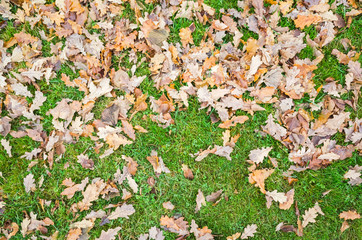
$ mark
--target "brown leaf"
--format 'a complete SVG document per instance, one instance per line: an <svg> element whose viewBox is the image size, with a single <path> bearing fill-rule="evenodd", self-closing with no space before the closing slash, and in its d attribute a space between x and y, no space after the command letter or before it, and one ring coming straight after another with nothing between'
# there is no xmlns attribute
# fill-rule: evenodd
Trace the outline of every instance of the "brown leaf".
<svg viewBox="0 0 362 240"><path fill-rule="evenodd" d="M138 166L138 163L135 161L130 157L128 157L124 155L122 155L122 158L128 162L127 166L128 170L129 173L134 176L136 174Z"/></svg>
<svg viewBox="0 0 362 240"><path fill-rule="evenodd" d="M222 189L220 190L219 190L210 194L211 195L206 196L206 201L209 202L213 203L217 201L220 197L223 191Z"/></svg>
<svg viewBox="0 0 362 240"><path fill-rule="evenodd" d="M162 204L164 208L170 210L172 210L176 207L169 201L167 202L165 202Z"/></svg>
<svg viewBox="0 0 362 240"><path fill-rule="evenodd" d="M101 120L106 124L110 124L108 125L114 126L116 125L118 121L118 117L120 109L118 105L116 104L112 104L111 106L107 108L102 112L102 115Z"/></svg>
<svg viewBox="0 0 362 240"><path fill-rule="evenodd" d="M292 225L284 225L280 227L280 231L285 232L295 232L296 230L296 228Z"/></svg>
<svg viewBox="0 0 362 240"><path fill-rule="evenodd" d="M343 232L349 228L350 227L347 221L345 220L342 224L340 231Z"/></svg>
<svg viewBox="0 0 362 240"><path fill-rule="evenodd" d="M22 6L22 4L23 4L25 0L10 0L10 2L11 2L18 6Z"/></svg>
<svg viewBox="0 0 362 240"><path fill-rule="evenodd" d="M195 213L199 211L200 210L202 206L206 206L206 203L205 198L203 194L199 188L198 193L196 197L196 204Z"/></svg>
<svg viewBox="0 0 362 240"><path fill-rule="evenodd" d="M80 211L88 210L89 208L92 204L92 202L98 199L100 194L107 185L103 180L99 180L99 181L89 184L84 192L82 192L83 197L84 197L82 201L77 204L77 208L78 207Z"/></svg>
<svg viewBox="0 0 362 240"><path fill-rule="evenodd" d="M191 169L186 165L184 164L182 164L182 170L184 173L185 178L190 179L190 180L194 179L194 176Z"/></svg>
<svg viewBox="0 0 362 240"><path fill-rule="evenodd" d="M279 204L279 208L285 210L289 209L290 208L294 201L294 189L292 189L286 193L287 200L285 201L287 202L281 203Z"/></svg>
<svg viewBox="0 0 362 240"><path fill-rule="evenodd" d="M256 186L260 188L261 192L265 194L266 193L264 180L265 181L274 171L274 169L263 169L259 170L256 170L249 174L249 181L251 184L255 184Z"/></svg>
<svg viewBox="0 0 362 240"><path fill-rule="evenodd" d="M70 229L67 236L67 240L77 240L82 234L82 230L79 228L72 228L74 229Z"/></svg>
<svg viewBox="0 0 362 240"><path fill-rule="evenodd" d="M348 220L352 220L361 218L360 214L359 214L354 210L355 211L350 210L349 211L345 211L341 213L340 213L339 217L342 219Z"/></svg>
<svg viewBox="0 0 362 240"><path fill-rule="evenodd" d="M74 183L71 179L67 178L64 181L63 179L62 185L67 186L67 188L63 190L64 191L60 194L68 197L66 198L70 199L74 196L75 192L79 191L83 191L83 190L88 182L88 178L86 178L80 183L82 184L74 184Z"/></svg>
<svg viewBox="0 0 362 240"><path fill-rule="evenodd" d="M152 164L154 171L155 172L157 177L163 172L168 173L170 173L170 171L165 165L161 157L158 157L158 155L156 151L152 150L151 152L151 156L147 157L147 160Z"/></svg>
<svg viewBox="0 0 362 240"><path fill-rule="evenodd" d="M135 135L135 130L134 130L132 125L127 121L125 120L121 120L122 122L123 129L122 127L122 129L125 134L130 138L133 140L135 140L136 136Z"/></svg>
<svg viewBox="0 0 362 240"><path fill-rule="evenodd" d="M77 156L78 160L77 162L81 164L83 168L88 169L89 169L93 170L94 164L93 160L91 159L89 159L89 157L83 154L81 154Z"/></svg>
<svg viewBox="0 0 362 240"><path fill-rule="evenodd" d="M189 233L188 228L188 222L184 221L184 217L176 218L178 219L167 217L169 216L162 216L160 220L160 225L163 226L167 227L167 230L172 232L177 233L180 235L185 235Z"/></svg>
<svg viewBox="0 0 362 240"><path fill-rule="evenodd" d="M235 126L239 123L242 124L249 119L248 116L236 116L232 117L232 119L228 120L227 120L219 125L220 128L225 128L227 129L231 127Z"/></svg>
<svg viewBox="0 0 362 240"><path fill-rule="evenodd" d="M240 234L242 233L238 232L232 235L227 237L226 239L229 240L236 240L242 235Z"/></svg>
<svg viewBox="0 0 362 240"><path fill-rule="evenodd" d="M154 29L150 31L147 37L147 40L153 45L155 45L159 47L162 47L164 41L166 41L169 35L169 33L164 29Z"/></svg>
<svg viewBox="0 0 362 240"><path fill-rule="evenodd" d="M9 239L16 235L19 230L19 228L18 224L17 224L14 222L12 222L11 225L12 231L7 237L7 239Z"/></svg>
<svg viewBox="0 0 362 240"><path fill-rule="evenodd" d="M106 143L109 144L110 148L114 148L112 149L116 150L122 145L124 146L132 143L132 141L129 141L127 138L120 134L112 133L114 134L109 134L106 138Z"/></svg>

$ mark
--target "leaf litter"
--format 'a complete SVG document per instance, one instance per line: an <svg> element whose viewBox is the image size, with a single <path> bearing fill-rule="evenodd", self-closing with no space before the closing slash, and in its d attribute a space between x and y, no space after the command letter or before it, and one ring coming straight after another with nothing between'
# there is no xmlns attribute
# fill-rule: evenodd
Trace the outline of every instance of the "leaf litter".
<svg viewBox="0 0 362 240"><path fill-rule="evenodd" d="M348 108L356 110L362 81L360 54L354 47L346 54L334 48L331 54L346 67L345 86L329 76L319 88L314 81L315 71L324 57L323 48L333 41L341 28L348 27L361 12L354 1L339 1L329 4L324 1L300 1L295 5L290 1L267 1L270 6L266 6L262 0L239 1L238 6L245 10L223 9L217 19L216 10L201 1L145 1L157 3L150 14L144 10L145 6L137 1L129 1L137 23L125 18L118 19L116 15L124 9L123 1L97 1L58 0L51 4L40 1L14 1L2 0L0 12L5 22L29 23L32 29L39 23L47 29L34 36L23 29L6 40L0 40L0 90L1 96L0 103L2 116L0 120L1 146L9 159L14 155L14 139L28 137L41 144L20 157L30 161L28 171L36 164L43 164L50 172L66 152L66 145L76 143L81 136L91 140L100 159L116 154L124 146L133 144L139 136L148 132L143 126L133 125L132 117L140 112L164 129L175 124L173 112L189 108L189 97L194 97L210 116L213 124L224 130L222 146L215 144L196 153L189 153L198 163L212 154L231 160L240 135L231 130L238 125L248 124L256 111L265 111L265 105L272 105L275 111L260 128L288 149L288 157L293 165L284 173L290 185L298 179L292 177L294 172L317 170L352 156L354 150L360 155L362 151L362 120L352 116ZM121 218L129 219L141 206L133 207L132 200L133 195L142 195L137 175L139 164L130 157L122 155L126 165L112 173L114 177L106 180L96 177L91 180L87 177L76 184L69 178L65 178L60 185L64 201L71 200L78 191L83 197L67 207L74 213L86 211L88 215L83 220L71 222L66 239L87 239L89 231L95 227L95 219L100 218L103 224ZM324 215L318 203L304 212L301 222L293 188L285 193L269 189L265 182L278 168L278 161L270 157L274 147L267 146L249 151L249 182L260 189L261 194L265 194L267 208L271 207L273 201L277 202L280 209L287 210L295 203L298 220L297 227L280 223L276 231L294 232L299 236L303 235L303 228L316 221L317 216ZM197 239L215 239L211 229L206 226L199 228L194 219L186 221L184 217L162 215L158 224L138 239L164 239L163 230L175 233L182 239L191 234ZM44 82L49 88L60 67L70 63L71 72L78 72L77 77L61 73L61 81L68 87L83 93L81 100L62 98L44 114L43 109L49 98L48 92L40 89L39 84ZM37 214L24 212L20 233L18 224L14 222L0 230L8 239L18 234L27 236L39 231L44 239L57 239L57 230L49 238L48 227L55 223L50 219L37 220ZM197 45L193 33L198 29L194 23L179 30L180 43L168 41L173 20L182 18L195 19L208 30ZM157 179L163 174L174 174L156 150L150 150L147 159ZM202 207L222 201L223 188L205 197L200 188L196 196L195 213L200 212ZM27 172L23 180L24 190L28 195L41 190L44 179ZM76 157L84 171L95 170L99 159L89 157L85 151ZM361 185L361 167L356 165L343 175L351 186ZM226 239L246 239L257 234L257 224L251 224ZM112 65L112 56L118 55L126 50L131 67ZM344 221L341 228L342 233L349 227L347 221L361 218L357 212L350 210L339 215ZM122 194L122 202L108 204L109 211L93 209L100 197L108 202ZM115 239L122 227L115 227L101 232L97 239ZM111 100L97 120L92 110L103 97ZM142 91L141 84L148 81L163 94L156 97ZM182 163L180 167L185 178L194 181L195 175L188 165ZM314 59L302 59L297 56L306 46L313 49ZM279 26L280 16L294 21L295 29ZM151 74L139 76L135 73L144 61L148 66ZM258 34L258 39L250 38L244 41L242 28ZM335 11L341 3L350 9L344 18ZM178 207L169 201L162 204L170 215ZM44 41L49 41L52 57L43 56ZM344 133L346 145L339 145L333 136ZM302 29L315 25L316 33L314 39ZM299 108L298 103L307 94L311 100ZM0 215L6 210L6 200L0 199ZM341 40L346 52L351 44L348 39ZM51 131L45 129L45 120L51 118ZM268 158L275 168L262 168ZM350 101L341 97L346 93L353 95ZM156 181L152 176L147 182L153 187ZM64 39L59 43L50 42L53 38ZM224 41L227 35L232 37L232 41ZM94 24L91 30L88 24L91 20ZM174 87L178 80L182 87ZM15 126L15 121L20 121L21 126ZM18 68L20 61L26 64ZM315 118L315 110L321 113ZM141 59L136 58L140 54L145 56ZM152 114L145 114L149 108ZM247 93L253 98L246 98Z"/></svg>

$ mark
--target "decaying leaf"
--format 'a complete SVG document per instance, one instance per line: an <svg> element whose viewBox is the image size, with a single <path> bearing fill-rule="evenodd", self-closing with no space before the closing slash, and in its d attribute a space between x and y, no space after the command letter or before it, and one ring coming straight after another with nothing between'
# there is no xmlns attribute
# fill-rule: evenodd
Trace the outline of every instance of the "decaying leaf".
<svg viewBox="0 0 362 240"><path fill-rule="evenodd" d="M360 213L359 215L356 211L348 210L350 211L345 211L341 213L340 213L339 217L342 219L349 220L353 220L361 218Z"/></svg>
<svg viewBox="0 0 362 240"><path fill-rule="evenodd" d="M256 186L260 188L261 192L265 194L266 193L265 186L265 181L274 171L274 169L262 169L260 170L256 170L249 174L249 181L251 184L255 184Z"/></svg>
<svg viewBox="0 0 362 240"><path fill-rule="evenodd" d="M286 210L290 208L294 201L294 189L292 189L286 193L286 197L287 197L286 201L283 203L280 202L279 207L281 209Z"/></svg>
<svg viewBox="0 0 362 240"><path fill-rule="evenodd" d="M156 151L152 150L151 152L151 156L147 157L147 160L152 164L154 171L155 172L157 177L163 172L168 173L170 173L170 171L165 165L161 157L159 157Z"/></svg>
<svg viewBox="0 0 362 240"><path fill-rule="evenodd" d="M298 15L298 17L294 20L296 27L303 29L307 26L311 26L309 25L314 24L320 22L322 19L322 17L318 15L311 14L309 15Z"/></svg>
<svg viewBox="0 0 362 240"><path fill-rule="evenodd" d="M269 153L272 149L272 147L267 147L269 148L264 148L252 150L249 155L250 160L258 164L262 162L263 162L264 158L268 156Z"/></svg>
<svg viewBox="0 0 362 240"><path fill-rule="evenodd" d="M198 212L201 208L202 206L206 206L206 203L205 198L203 194L199 188L198 193L196 197L196 205L195 212Z"/></svg>
<svg viewBox="0 0 362 240"><path fill-rule="evenodd" d="M315 220L318 215L319 214L324 215L324 214L321 210L317 202L315 205L315 206L305 211L304 215L303 216L303 220L302 225L304 229L309 223L314 223L317 221Z"/></svg>
<svg viewBox="0 0 362 240"><path fill-rule="evenodd" d="M162 204L164 208L169 210L173 210L175 206L169 201L167 202L165 202Z"/></svg>
<svg viewBox="0 0 362 240"><path fill-rule="evenodd" d="M121 229L121 227L115 227L117 228L107 230L107 231L102 230L101 234L99 238L96 239L98 240L112 240L116 239L116 235Z"/></svg>
<svg viewBox="0 0 362 240"><path fill-rule="evenodd" d="M82 230L79 228L72 228L74 229L70 229L67 235L67 240L77 240L81 235L82 234Z"/></svg>
<svg viewBox="0 0 362 240"><path fill-rule="evenodd" d="M172 232L177 233L180 235L185 235L189 233L188 228L189 227L187 222L183 220L185 218L181 217L176 219L175 217L171 218L167 216L162 216L160 220L160 224L161 226L165 226L167 229L167 230Z"/></svg>
<svg viewBox="0 0 362 240"><path fill-rule="evenodd" d="M241 236L241 239L248 239L250 237L254 237L254 235L257 231L256 232L257 228L257 225L256 224L252 224L247 226L246 226Z"/></svg>
<svg viewBox="0 0 362 240"><path fill-rule="evenodd" d="M187 47L185 46L190 43L193 44L193 39L191 34L192 32L190 28L191 27L186 27L188 28L181 28L180 31L179 36L180 36L183 47Z"/></svg>
<svg viewBox="0 0 362 240"><path fill-rule="evenodd" d="M350 227L347 221L345 220L342 224L340 231L343 232L349 228Z"/></svg>
<svg viewBox="0 0 362 240"><path fill-rule="evenodd" d="M111 220L119 218L126 218L128 219L131 214L135 213L135 209L134 209L133 205L128 204L124 203L121 207L117 207L108 217L109 220Z"/></svg>
<svg viewBox="0 0 362 240"><path fill-rule="evenodd" d="M194 179L194 176L191 169L186 165L184 164L182 164L182 170L184 174L185 178L190 179L190 180Z"/></svg>
<svg viewBox="0 0 362 240"><path fill-rule="evenodd" d="M3 139L0 141L2 145L7 153L9 157L12 157L12 155L11 151L12 147L10 145L9 141L5 140L7 139Z"/></svg>
<svg viewBox="0 0 362 240"><path fill-rule="evenodd" d="M206 197L206 201L209 202L213 203L217 201L220 197L223 191L224 190L219 190L215 192L214 192L207 196Z"/></svg>
<svg viewBox="0 0 362 240"><path fill-rule="evenodd" d="M34 175L30 173L30 174L27 175L24 179L25 192L26 191L28 194L30 191L34 191L36 187L34 177Z"/></svg>
<svg viewBox="0 0 362 240"><path fill-rule="evenodd" d="M281 204L286 202L287 200L287 196L283 193L277 192L277 190L275 190L271 192L267 191L266 192L266 196L272 197L271 198L275 201L281 203Z"/></svg>
<svg viewBox="0 0 362 240"><path fill-rule="evenodd" d="M347 172L346 173L344 176L345 179L349 179L351 181L347 182L352 185L360 185L362 182L361 174L362 168L361 166L356 165Z"/></svg>

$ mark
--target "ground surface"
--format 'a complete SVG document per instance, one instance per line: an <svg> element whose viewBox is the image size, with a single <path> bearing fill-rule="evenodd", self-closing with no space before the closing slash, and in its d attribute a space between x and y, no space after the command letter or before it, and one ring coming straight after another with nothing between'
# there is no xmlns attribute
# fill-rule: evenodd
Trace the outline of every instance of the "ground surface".
<svg viewBox="0 0 362 240"><path fill-rule="evenodd" d="M120 239L136 239L154 226L161 230L160 217L183 217L190 225L193 218L200 228L207 225L216 239L224 239L238 232L242 233L247 225L257 224L255 239L296 239L296 231L288 232L276 231L276 226L282 222L298 228L295 206L296 202L301 216L318 202L324 214L316 216L316 222L304 227L302 239L358 239L362 234L362 219L347 222L351 226L343 232L339 231L344 220L339 217L340 212L352 210L362 214L361 185L350 185L344 177L349 168L362 163L358 148L346 160L339 160L315 170L310 169L291 174L297 181L289 185L283 174L294 163L289 159L290 149L262 130L270 114L274 114L278 111L275 103L258 103L266 109L252 114L238 109L234 115L244 115L250 117L246 122L230 128L231 136L240 135L233 148L230 161L224 157L211 154L198 163L192 155L215 145L223 145L222 137L225 130L219 127L220 121L212 124L211 113L218 114L213 108L200 109L201 105L197 96L188 96L189 107L175 105L175 111L170 113L174 123L164 128L147 116L156 113L151 109L149 97L147 109L138 112L130 119L131 112L127 115L133 127L139 125L146 129L147 133L136 132L136 137L132 144L121 146L105 158L98 157L110 147L105 143L99 154L94 148L96 143L106 142L75 134L73 143L64 142L63 154L55 152L51 167L43 154L50 154L44 150L46 141L35 141L28 136L17 138L9 134L0 137L10 143L12 157L0 146L0 214L0 239L14 230L13 222L21 228L12 239L22 239L21 224L33 212L38 220L49 218L54 222L41 230L26 230L25 238L58 235L58 239L65 239L70 234L71 224L82 220L92 210L104 210L108 216L115 208L105 209L110 204L121 204L125 202L133 206L136 211L128 218L119 217L101 226L104 219L95 219L92 228L82 227L83 233L89 230L90 239L98 238L102 231L118 227ZM345 77L348 72L348 66L340 62L331 52L336 49L346 54L353 49L359 54L362 46L361 34L362 18L355 16L349 26L339 28L332 41L320 49L324 57L313 72L312 80L316 89L325 84L328 77L345 87ZM97 196L90 209L83 212L70 207L84 198L80 190L70 199L60 194L67 188L61 184L67 177L77 184L87 177L91 180L97 178L110 182L116 181L114 175L118 169L122 170L127 164L122 155L130 157L138 163L138 169L133 177L139 188L135 194L126 181L121 185L117 185L121 195L108 199ZM81 101L86 94L77 87L67 86L61 79L63 74L73 80L79 77L80 73L71 60L64 60L47 83L44 77L35 80L37 86L24 82L30 92L41 91L47 99L35 113L41 117L42 131L48 137L54 132L53 116L46 113L65 98ZM275 172L265 181L266 189L285 193L294 188L294 205L287 210L281 210L275 202L267 209L265 195L249 181L249 151L263 147L273 147L268 155L279 163L276 168L267 157L257 168L275 168ZM17 33L24 32L41 39L41 31L50 36L55 35L43 24L31 25L2 15L0 19L0 40L7 43ZM173 23L169 27L168 43L180 43L179 29L188 28L194 21L196 28L192 34L194 44L199 45L211 25L201 23L194 18L173 18ZM139 59L146 57L136 70L136 76L146 76L138 88L145 94L159 100L164 90L155 88L149 67L149 53L137 53ZM355 101L355 110L346 104L345 111L351 112L350 121L362 118L361 100L357 100L361 81L357 79L351 90L332 98ZM116 98L126 92L115 88L113 96L102 96L96 99L92 111L95 119L101 119L102 113ZM129 60L127 49L112 52L110 68L130 70L133 64ZM222 189L221 200L215 204L208 202L195 214L196 200L199 188L205 196ZM157 177L151 164L147 159L151 154L151 150L156 150L171 173L162 173ZM221 18L220 8L241 10L236 1L209 0L204 3L216 9L215 19ZM40 57L55 56L50 47L58 43L65 44L66 37L55 37L50 40L41 40L42 45ZM129 2L125 2L113 20L124 18L137 25L136 15ZM315 98L305 95L300 99L294 99L295 110L313 102L322 102L329 93L321 91ZM10 116L12 111L6 102L7 95L17 95L10 89L2 85L1 94L1 117ZM2 66L2 76L10 79L10 71L19 72L32 66L24 60L12 64L11 68ZM11 131L24 131L29 125L25 116L11 117ZM244 27L237 26L243 34L240 50L249 38L259 38L257 34ZM88 156L95 163L92 169L83 168L77 161L80 154ZM100 34L103 43L107 43L103 31L93 27L103 19L83 26L91 33ZM306 46L294 59L314 59L312 47ZM339 145L346 146L352 142L345 142L344 131L328 136ZM314 39L320 31L316 23L300 30ZM36 187L27 192L24 187L24 178L30 174L34 176ZM332 11L348 21L346 14L351 9L342 4ZM297 29L293 20L282 16L278 26ZM36 148L40 148L43 152L30 160L20 157ZM194 180L186 179L181 168L183 163L193 171ZM140 14L151 13L159 3L144 4ZM163 230L166 239L175 239L179 234ZM125 201L122 197L122 188L134 195ZM175 206L173 210L166 210L162 204L169 201ZM341 43L341 39L351 40L347 51ZM12 54L16 45L5 49L2 54ZM226 36L223 43L216 45L218 50L221 45L232 41L232 37ZM16 13L19 7L10 3L11 13ZM147 181L151 176L156 182L154 186ZM246 92L243 99L254 99ZM194 235L185 234L187 239L195 239ZM279 99L282 93L278 90L274 95ZM26 101L32 102L33 97L25 97ZM361 57L356 56L355 62L361 62ZM43 177L44 181L40 187L38 182ZM33 166L29 167L30 161L36 161ZM185 84L176 79L175 84ZM48 207L43 201L51 201ZM120 119L116 126L122 126Z"/></svg>

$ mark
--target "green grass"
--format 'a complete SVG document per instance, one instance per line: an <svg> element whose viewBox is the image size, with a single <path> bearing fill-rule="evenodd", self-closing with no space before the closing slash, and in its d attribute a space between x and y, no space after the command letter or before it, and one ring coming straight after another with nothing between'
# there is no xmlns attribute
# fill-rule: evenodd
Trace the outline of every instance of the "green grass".
<svg viewBox="0 0 362 240"><path fill-rule="evenodd" d="M134 205L136 212L128 219L114 220L103 226L99 226L100 220L96 220L95 226L89 233L92 239L99 236L102 230L120 226L122 239L135 239L154 225L158 227L161 215L182 216L190 223L193 218L200 227L208 226L217 239L223 239L237 232L242 232L247 224L257 224L258 228L256 239L297 239L296 235L292 233L275 232L276 225L281 222L296 225L297 218L295 214L294 205L288 210L280 210L275 203L267 210L265 203L265 196L255 187L248 183L249 165L246 161L250 150L261 147L273 146L270 156L277 159L279 166L273 174L266 182L266 189L286 192L293 188L301 215L318 201L326 216L317 216L317 222L309 225L304 230L304 239L358 239L362 234L361 219L350 222L351 227L341 234L339 230L343 221L338 216L340 212L353 209L362 214L361 187L349 185L343 177L349 166L362 165L362 159L356 152L347 160L339 161L324 169L316 171L306 171L292 175L299 180L290 187L281 174L292 164L288 159L288 150L270 136L264 136L254 130L261 130L269 114L274 113L274 108L270 105L265 105L266 111L256 113L252 116L244 112L238 112L239 115L248 115L250 119L242 125L235 126L230 133L241 135L231 155L233 161L228 161L224 158L211 155L200 162L195 162L191 154L215 144L222 144L222 129L218 128L218 123L212 124L206 110L199 110L200 106L196 98L189 98L189 109L183 111L177 110L171 114L176 123L165 129L159 127L148 118L144 121L143 116L151 113L150 109L136 114L131 121L132 125L140 125L147 129L149 133L136 133L137 137L133 144L120 148L112 155L103 159L93 150L94 142L88 138L80 137L78 142L66 145L66 152L54 165L53 169L48 169L47 165L42 159L30 170L37 182L42 176L46 179L42 188L28 194L24 192L23 179L28 173L27 168L30 161L20 158L24 153L38 147L39 143L27 137L18 139L7 137L12 146L13 158L8 158L0 145L0 170L5 178L0 178L0 195L7 203L5 212L0 217L0 227L8 221L15 222L20 226L25 213L34 212L41 219L48 217L54 221L54 226L49 226L49 235L59 230L59 239L65 239L71 223L82 220L89 211L72 213L69 206L82 200L81 192L76 193L71 200L59 195L65 189L60 183L66 178L71 178L77 184L87 176L90 180L99 177L105 180L112 179L117 169L122 169L125 163L121 155L129 156L138 162L139 166L135 179L142 193L136 194L126 202ZM334 48L344 52L339 40L347 37L358 50L362 45L359 30L362 26L362 18L355 18L350 28L343 30L334 41L323 49L325 57L316 70L314 80L317 86L322 85L327 77L332 77L343 84L347 68L339 63L331 53ZM62 72L74 79L79 75L63 64L56 77L50 80L50 85L40 81L41 89L48 99L37 113L44 117L43 125L48 134L53 130L50 116L45 113L64 98L81 100L84 94L77 89L65 86L60 77ZM187 27L194 22L197 28L193 34L195 45L199 44L209 25L202 26L197 21L188 19L175 19L168 40L172 42L180 42L178 33L181 28ZM224 198L215 206L209 203L195 214L196 197L199 188L206 195L221 189L224 191ZM150 164L145 158L150 155L151 150L156 150L172 173L156 177ZM25 24L14 28L9 20L8 26L0 31L0 39L7 41L16 33L24 29L38 37L37 30L31 30ZM155 88L152 79L148 76L140 87L144 93L157 98L163 93ZM96 162L93 170L83 169L77 161L77 156L83 152ZM236 1L211 0L204 2L218 9L237 8ZM120 196L107 201L101 198L93 203L92 210L99 210L111 203L116 204L123 201ZM112 99L101 97L97 102L93 111L96 118L100 118L102 112ZM181 168L181 164L187 164L192 170L195 177L192 181L184 178ZM135 23L134 13L127 3L121 16L129 18ZM311 49L307 47L299 54L300 58L314 58ZM136 75L149 75L146 62L137 70ZM175 205L175 209L171 211L162 208L162 203L170 201ZM19 119L13 122L12 130L18 130L26 119ZM255 34L243 27L244 41L251 37L256 38ZM356 112L349 108L353 117L362 117L360 100ZM154 191L146 182L149 177L153 177L157 180ZM52 200L52 204L42 209L38 199ZM296 28L291 20L282 18L281 25ZM50 56L49 43L43 43L43 56ZM120 59L116 56L112 60L112 67L118 69ZM128 70L132 66L125 57L121 63ZM177 235L164 231L166 239L175 239ZM314 27L308 27L305 32L315 37ZM271 162L265 162L262 167L272 167ZM146 5L145 11L152 11L152 5ZM310 100L305 96L297 105ZM19 233L11 239L23 239ZM53 210L56 201L59 201L59 207ZM324 198L321 193L331 190ZM130 189L126 182L119 189L123 187ZM41 233L37 231L34 236L40 237ZM346 98L350 99L353 94L347 94ZM69 163L69 167L64 169L65 163ZM108 147L104 146L101 153ZM3 111L2 116L7 114Z"/></svg>

